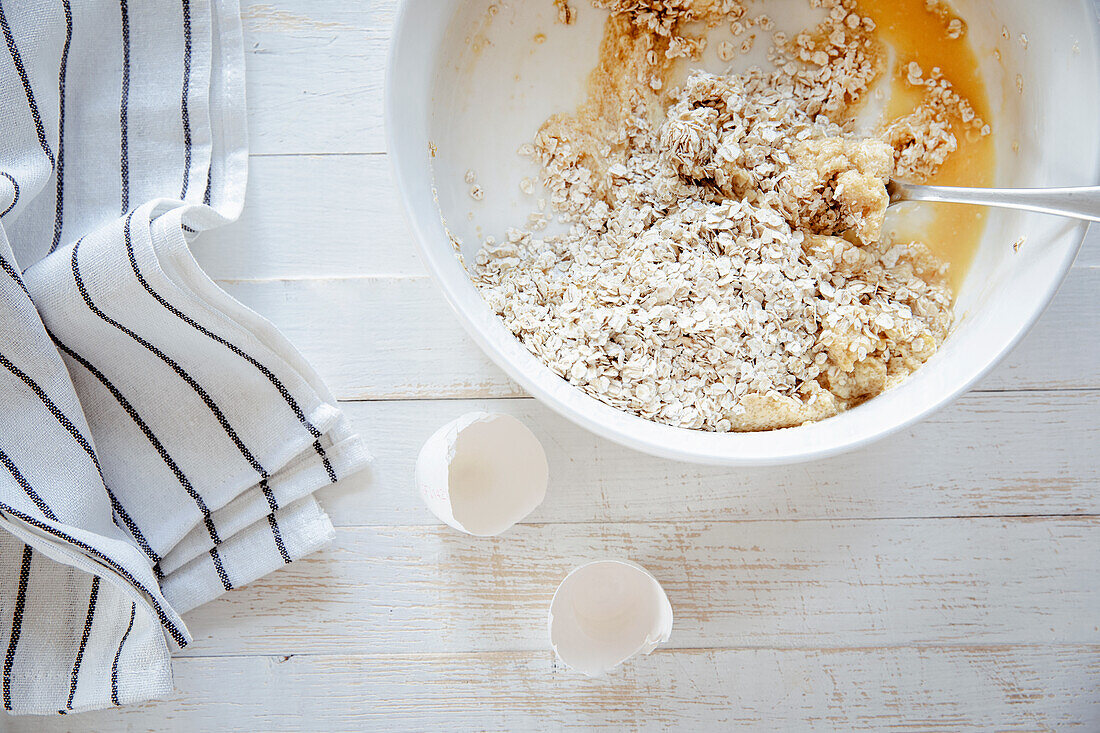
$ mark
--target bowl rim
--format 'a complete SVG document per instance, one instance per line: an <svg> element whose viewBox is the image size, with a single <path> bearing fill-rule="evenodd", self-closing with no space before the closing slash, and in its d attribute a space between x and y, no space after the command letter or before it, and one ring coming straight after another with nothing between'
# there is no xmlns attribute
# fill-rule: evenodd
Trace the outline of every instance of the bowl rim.
<svg viewBox="0 0 1100 733"><path fill-rule="evenodd" d="M395 118L399 105L395 73L402 50L401 40L408 30L411 0L400 0L388 49L384 88L384 118L386 147L391 174L401 201L403 213L424 265L469 336L489 359L533 398L576 425L619 444L650 455L697 464L742 467L790 465L824 459L874 444L929 417L971 390L1013 351L1045 313L1075 262L1089 231L1089 222L1079 222L1065 236L1075 238L1037 302L1041 304L1024 320L1017 332L968 379L900 419L891 421L879 429L836 441L803 445L796 449L776 451L731 450L703 450L694 442L761 443L779 434L790 436L804 428L825 426L832 418L805 426L766 431L720 434L660 424L609 406L560 377L524 347L489 309L450 248L429 246L434 239L418 218L412 187L404 168L416 162L407 160L399 139L404 129ZM1087 29L1091 47L1100 58L1100 30L1095 22ZM1100 1L1077 0L1089 15L1100 19ZM1100 185L1100 155L1092 162L1091 181ZM462 268L464 282L455 283L447 269ZM490 331L500 329L509 335L506 341L490 337ZM1100 96L1100 73L1095 91ZM471 303L471 291L478 305ZM449 262L443 263L441 251Z"/></svg>

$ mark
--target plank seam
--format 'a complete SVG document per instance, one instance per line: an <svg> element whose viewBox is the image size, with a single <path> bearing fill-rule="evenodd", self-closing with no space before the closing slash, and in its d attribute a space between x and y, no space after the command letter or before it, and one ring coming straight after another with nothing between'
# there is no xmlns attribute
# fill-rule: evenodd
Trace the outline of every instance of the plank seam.
<svg viewBox="0 0 1100 733"><path fill-rule="evenodd" d="M990 653L1026 650L1052 650L1056 649L1100 652L1100 644L1088 642L1034 642L982 644L928 642L889 645L825 646L787 647L771 645L760 645L689 647L662 645L654 651L654 655L670 652L700 654L736 651L813 652L835 653L854 652L872 652L884 650L906 650L921 651L948 650L952 651L967 650ZM285 654L276 653L176 655L176 659L196 660L249 659L266 659L281 663L299 657L310 659L421 659L460 658L483 659L490 657L542 656L554 653L548 646L535 649L522 649L452 652L393 652L355 653L297 652Z"/></svg>

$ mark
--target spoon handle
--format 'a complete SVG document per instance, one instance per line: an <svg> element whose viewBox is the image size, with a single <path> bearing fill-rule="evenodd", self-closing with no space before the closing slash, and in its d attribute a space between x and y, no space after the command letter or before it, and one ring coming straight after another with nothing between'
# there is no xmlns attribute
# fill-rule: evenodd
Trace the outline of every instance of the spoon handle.
<svg viewBox="0 0 1100 733"><path fill-rule="evenodd" d="M919 201L974 204L1016 209L1063 216L1092 221L1100 221L1100 186L1070 188L1012 189L973 188L918 185L892 181L888 185L891 205L905 201Z"/></svg>

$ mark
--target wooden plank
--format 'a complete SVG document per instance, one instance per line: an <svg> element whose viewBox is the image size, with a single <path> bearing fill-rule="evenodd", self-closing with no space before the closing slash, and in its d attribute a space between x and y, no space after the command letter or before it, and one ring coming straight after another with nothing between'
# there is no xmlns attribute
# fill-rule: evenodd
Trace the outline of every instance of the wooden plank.
<svg viewBox="0 0 1100 733"><path fill-rule="evenodd" d="M1100 318L1100 268L1074 268L1039 321L1015 350L978 385L979 390L1050 389L1092 388L1100 386L1100 338L1094 325ZM1100 246L1100 236L1090 240Z"/></svg>
<svg viewBox="0 0 1100 733"><path fill-rule="evenodd" d="M284 155L252 157L250 165L250 184L242 218L237 223L198 237L191 249L210 276L221 279L245 279L368 276L422 276L428 274L417 257L415 245L391 179L388 156L378 155ZM1083 267L1100 265L1100 226L1091 231L1076 266Z"/></svg>
<svg viewBox="0 0 1100 733"><path fill-rule="evenodd" d="M414 461L424 441L442 424L466 412L481 409L514 415L532 428L544 443L552 475L546 501L529 519L535 522L624 522L747 519L833 519L1056 514L1100 514L1100 466L1091 449L1100 443L1100 391L1002 394L972 394L912 428L862 450L807 465L735 470L678 463L637 453L579 429L535 400L380 402L344 403L346 412L376 457L371 471L344 482L324 498L336 524L343 526L437 524L412 487Z"/></svg>
<svg viewBox="0 0 1100 733"><path fill-rule="evenodd" d="M339 399L377 399L501 397L523 396L523 391L502 373L480 350L468 336L431 279L379 277L256 281L218 281L231 295L272 321L308 360Z"/></svg>
<svg viewBox="0 0 1100 733"><path fill-rule="evenodd" d="M341 0L276 0L269 2L245 2L241 4L241 16L246 32L255 35L262 33L306 33L318 29L332 29L350 31L372 32L384 38L388 36L396 16L398 0L374 0L370 3L348 3Z"/></svg>
<svg viewBox="0 0 1100 733"><path fill-rule="evenodd" d="M389 35L397 0L375 0L365 3L349 3L342 0L276 0L266 3L251 3L242 8L245 42L250 148L253 154L286 153L367 153L384 151L383 94Z"/></svg>
<svg viewBox="0 0 1100 733"><path fill-rule="evenodd" d="M311 362L339 399L401 399L510 397L524 394L469 339L432 281L428 279L379 277L289 280L222 280L225 290L276 324ZM1075 269L1047 313L1017 351L979 386L982 390L1100 388L1100 339L1096 339L1096 323L1100 317L1100 268Z"/></svg>
<svg viewBox="0 0 1100 733"><path fill-rule="evenodd" d="M273 322L311 363L338 399L377 399L493 397L521 396L523 392L489 361L466 334L432 282L426 278L379 278L362 278L248 281L219 281L229 293Z"/></svg>
<svg viewBox="0 0 1100 733"><path fill-rule="evenodd" d="M933 644L1100 643L1095 611L1100 605L1100 517L789 522L694 522L524 525L494 539L472 538L441 526L339 528L334 546L196 610L185 619L196 640L183 655L298 653L415 653L541 650L547 646L546 613L554 588L571 568L592 558L627 557L649 568L666 588L677 619L670 643L674 648L751 647L800 648Z"/></svg>
<svg viewBox="0 0 1100 733"><path fill-rule="evenodd" d="M1100 646L1011 647L981 647L784 650L769 649L658 651L600 679L585 678L561 667L548 652L468 655L318 656L182 659L175 663L176 691L169 701L83 715L10 721L12 733L122 729L158 732L292 730L359 731L417 730L482 731L591 730L601 726L627 730L711 730L737 728L756 730L1094 730L1100 718Z"/></svg>
<svg viewBox="0 0 1100 733"><path fill-rule="evenodd" d="M197 237L191 249L207 274L216 279L246 278L251 279L325 277L356 275L427 275L417 255L390 177L388 158L383 155L353 156L292 156L252 157L250 164L250 180L243 214L237 222Z"/></svg>

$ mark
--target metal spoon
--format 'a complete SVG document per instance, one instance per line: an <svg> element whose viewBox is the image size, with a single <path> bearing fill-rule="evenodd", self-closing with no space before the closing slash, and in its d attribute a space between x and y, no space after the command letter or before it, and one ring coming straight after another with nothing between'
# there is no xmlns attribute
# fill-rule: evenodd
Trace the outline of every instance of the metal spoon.
<svg viewBox="0 0 1100 733"><path fill-rule="evenodd" d="M1100 186L1067 188L1027 189L1001 189L934 186L910 184L892 180L887 185L887 191L890 197L890 206L907 201L918 201L975 204L1050 214L1092 221L1100 221Z"/></svg>

